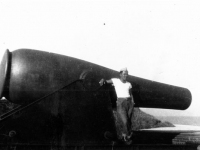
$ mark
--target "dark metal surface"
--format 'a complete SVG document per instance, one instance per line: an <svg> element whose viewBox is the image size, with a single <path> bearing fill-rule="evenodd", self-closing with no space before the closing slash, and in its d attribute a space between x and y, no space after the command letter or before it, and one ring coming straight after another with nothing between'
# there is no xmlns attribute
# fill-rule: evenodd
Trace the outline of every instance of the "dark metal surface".
<svg viewBox="0 0 200 150"><path fill-rule="evenodd" d="M31 102L48 94L57 89L74 81L79 79L83 79L84 85L87 90L94 90L99 88L99 80L102 78L108 79L119 76L119 73L113 70L94 64L81 60L66 56L41 51L26 49L20 49L12 52L12 58L10 58L11 64L11 68L6 72L10 71L10 74L6 74L3 72L7 63L7 59L3 59L1 66L2 76L2 81L0 82L1 92L3 91L5 78L9 81L6 86L9 87L8 95L2 95L7 97L11 101L18 104L22 104ZM149 80L140 78L133 76L129 76L128 80L130 81L133 86L133 93L136 102L136 106L140 107L155 108L178 109L182 110L186 109L190 106L192 98L190 91L188 89L184 88L156 82ZM6 51L5 58L7 58L8 51Z"/></svg>
<svg viewBox="0 0 200 150"><path fill-rule="evenodd" d="M110 133L116 139L117 134L115 122L113 114L113 110L116 99L113 86L99 86L99 81L103 78L108 79L119 76L119 72L94 64L81 60L70 57L41 51L26 49L22 49L11 52L6 51L2 61L0 70L2 75L0 85L1 98L3 95L11 102L25 106L32 105L26 109L21 109L4 122L0 122L0 143L10 142L10 145L26 146L27 144L32 145L47 145L48 149L56 147L66 147L71 145L73 150L75 145L78 149L80 144L85 149L90 149L94 145L98 145L97 148L111 144L113 141L105 136L105 133ZM164 108L171 109L185 109L189 107L192 98L189 90L185 88L173 86L144 79L133 76L129 76L128 80L133 86L132 91L137 107ZM137 132L134 140L135 144L150 144L154 143L165 144L171 144L171 140L175 135L170 134L164 135L162 133L142 134L145 132ZM16 135L10 136L11 131ZM120 148L120 144L114 148ZM139 149L147 148L139 146ZM89 145L87 148L85 145Z"/></svg>
<svg viewBox="0 0 200 150"><path fill-rule="evenodd" d="M132 77L130 80L133 86L134 85L136 84L136 88L134 90L133 88L133 93L135 92L137 97L137 95L139 95L137 99L136 97L136 103L139 107L156 108L175 109L185 110L186 109L189 107L192 101L192 97L191 93L188 89L171 85L157 82L139 78L135 77ZM138 91L137 89L138 87Z"/></svg>
<svg viewBox="0 0 200 150"><path fill-rule="evenodd" d="M85 85L89 88L91 87L91 89L99 88L99 80L107 75L109 70L104 69L96 66L90 63L69 57L51 53L39 51L32 50L28 50L22 49L24 50L17 50L12 53L12 61L10 78L9 89L9 95L7 98L12 102L21 104L30 102L50 93L55 90L83 77L82 74L86 72L86 77ZM87 76L91 76L88 79Z"/></svg>
<svg viewBox="0 0 200 150"><path fill-rule="evenodd" d="M110 99L105 89L101 89L97 91L87 92L89 91L84 90L84 87L81 81L77 81L63 89L56 92L50 96L45 98L44 100L37 103L28 109L23 110L12 116L10 119L0 123L0 135L8 135L10 131L15 131L16 135L9 139L12 139L12 143L23 143L26 145L27 143L40 145L38 144L45 145L43 144L54 146L56 145L65 146L69 144L105 144L110 142L110 140L106 139L104 135L108 132L115 134L116 132ZM5 137L0 137L0 141L4 143Z"/></svg>

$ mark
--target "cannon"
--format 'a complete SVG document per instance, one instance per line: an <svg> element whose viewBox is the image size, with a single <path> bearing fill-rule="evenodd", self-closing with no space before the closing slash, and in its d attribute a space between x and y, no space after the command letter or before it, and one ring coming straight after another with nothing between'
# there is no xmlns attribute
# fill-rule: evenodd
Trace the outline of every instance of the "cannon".
<svg viewBox="0 0 200 150"><path fill-rule="evenodd" d="M118 72L104 67L71 57L41 51L25 49L20 49L12 52L6 51L3 57L0 70L0 91L1 97L5 96L10 101L18 104L29 103L58 89L66 85L78 80L82 80L85 87L89 90L97 90L99 87L99 81L102 77L108 79L114 77L119 77ZM133 76L129 76L129 82L136 88L133 88L133 93L139 93L139 98L135 100L138 107L155 108L178 109L182 110L186 109L190 106L192 97L190 91L185 88L174 86L149 80L140 78Z"/></svg>
<svg viewBox="0 0 200 150"><path fill-rule="evenodd" d="M100 86L99 81L103 78L108 79L119 76L119 72L93 63L67 56L37 50L27 49L19 49L12 52L6 50L2 59L0 70L0 97L4 97L10 102L20 106L1 116L0 121L3 124L1 130L2 134L9 134L11 131L17 133L14 137L14 143L23 143L37 145L49 145L58 146L91 144L96 145L109 144L112 142L105 137L106 132L116 136L116 132L115 119L113 115L113 111L115 107L116 96L112 86ZM135 107L154 108L185 110L190 106L192 99L191 92L186 88L170 85L149 80L130 75L127 80L133 85L132 92L136 103Z"/></svg>

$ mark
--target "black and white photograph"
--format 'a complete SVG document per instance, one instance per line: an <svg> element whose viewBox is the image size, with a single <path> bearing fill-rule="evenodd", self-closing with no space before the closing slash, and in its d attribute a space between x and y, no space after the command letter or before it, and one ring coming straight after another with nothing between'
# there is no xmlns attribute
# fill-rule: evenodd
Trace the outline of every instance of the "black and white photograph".
<svg viewBox="0 0 200 150"><path fill-rule="evenodd" d="M200 150L200 23L200 1L178 0L0 0L0 150L7 150L89 150L99 150L103 149L114 150L122 149L131 150L164 150Z"/></svg>

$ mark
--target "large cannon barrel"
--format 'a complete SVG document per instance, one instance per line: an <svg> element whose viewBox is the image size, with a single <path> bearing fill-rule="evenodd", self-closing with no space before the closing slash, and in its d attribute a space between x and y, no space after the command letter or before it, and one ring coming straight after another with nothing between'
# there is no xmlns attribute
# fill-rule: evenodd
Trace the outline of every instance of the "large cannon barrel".
<svg viewBox="0 0 200 150"><path fill-rule="evenodd" d="M105 69L88 62L65 56L41 51L26 49L20 49L12 52L6 51L3 57L0 70L1 72L1 83L0 87L1 97L4 96L11 102L19 104L28 103L38 99L56 90L73 82L82 79L88 80L86 79L91 76L91 70L93 73L91 78L99 72L101 72L98 77L95 78L96 82L90 83L88 87L92 89L95 87L99 87L99 80L101 79L101 75L104 76L103 74L107 74ZM84 82L86 84L88 83Z"/></svg>
<svg viewBox="0 0 200 150"><path fill-rule="evenodd" d="M3 56L0 68L0 97L6 97L10 101L14 103L19 104L29 103L42 97L56 90L77 80L83 80L83 83L87 90L96 90L100 89L99 82L101 78L109 79L110 78L119 76L119 72L85 61L70 57L62 55L46 52L36 50L26 49L19 49L12 52L6 51ZM155 108L178 109L186 109L190 106L192 97L190 92L188 89L161 83L156 82L145 79L140 78L130 75L128 79L133 85L133 93L136 102L136 106L141 107Z"/></svg>

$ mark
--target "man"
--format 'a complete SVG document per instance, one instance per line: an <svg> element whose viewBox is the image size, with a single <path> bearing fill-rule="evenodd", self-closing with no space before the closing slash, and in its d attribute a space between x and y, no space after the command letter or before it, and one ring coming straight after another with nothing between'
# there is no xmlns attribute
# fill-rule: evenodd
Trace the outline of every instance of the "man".
<svg viewBox="0 0 200 150"><path fill-rule="evenodd" d="M117 97L117 113L118 117L122 123L122 139L126 144L129 143L130 145L131 141L130 139L131 137L131 120L132 112L134 105L134 101L133 96L131 91L132 87L132 86L127 80L128 72L127 68L123 68L122 70L121 68L119 75L119 79L117 78L113 78L109 80L101 79L99 83L100 83L101 86L105 84L112 84L114 85Z"/></svg>

